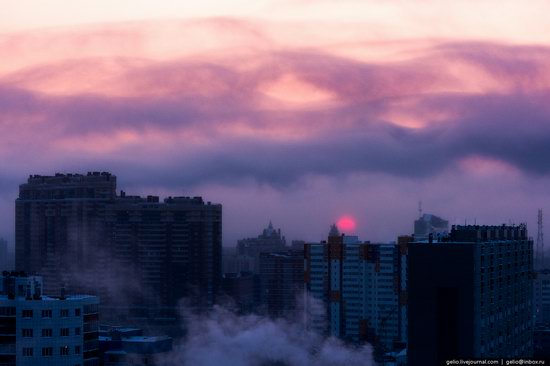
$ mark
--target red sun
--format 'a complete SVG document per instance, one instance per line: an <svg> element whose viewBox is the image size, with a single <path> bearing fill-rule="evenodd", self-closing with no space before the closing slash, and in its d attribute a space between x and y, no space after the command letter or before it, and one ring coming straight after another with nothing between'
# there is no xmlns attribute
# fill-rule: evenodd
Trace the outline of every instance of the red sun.
<svg viewBox="0 0 550 366"><path fill-rule="evenodd" d="M355 231L356 227L356 222L354 218L346 215L339 218L337 222L337 226L340 231L344 233L351 233Z"/></svg>

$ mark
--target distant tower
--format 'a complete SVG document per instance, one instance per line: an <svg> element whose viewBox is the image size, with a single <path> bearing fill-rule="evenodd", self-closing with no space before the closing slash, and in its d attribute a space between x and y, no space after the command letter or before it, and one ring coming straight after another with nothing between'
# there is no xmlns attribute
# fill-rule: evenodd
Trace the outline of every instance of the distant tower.
<svg viewBox="0 0 550 366"><path fill-rule="evenodd" d="M420 200L418 204L419 219L420 218L422 217L422 201Z"/></svg>
<svg viewBox="0 0 550 366"><path fill-rule="evenodd" d="M543 269L545 264L544 255L544 249L543 226L543 216L542 209L538 209L538 229L536 245L536 252L535 263L536 269Z"/></svg>

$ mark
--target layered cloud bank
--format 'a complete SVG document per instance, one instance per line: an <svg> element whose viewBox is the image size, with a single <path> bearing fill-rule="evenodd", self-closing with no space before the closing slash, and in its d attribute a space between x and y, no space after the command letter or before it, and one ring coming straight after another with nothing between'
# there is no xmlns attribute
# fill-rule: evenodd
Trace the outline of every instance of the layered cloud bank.
<svg viewBox="0 0 550 366"><path fill-rule="evenodd" d="M492 222L506 220L531 222L530 210L548 203L549 196L542 187L549 182L550 132L550 48L546 46L448 40L372 40L307 47L281 42L281 33L255 22L220 18L200 21L153 23L132 23L0 36L0 53L8 56L0 69L0 158L3 164L0 179L5 214L10 214L16 187L30 173L50 174L59 171L110 170L119 176L123 187L138 193L201 194L225 204L227 214L253 218L245 228L240 221L228 217L227 244L240 235L252 233L271 216L279 219L292 235L319 240L328 224L342 213L357 216L359 233L375 240L387 240L399 233L409 233L417 199L457 221L476 218ZM396 221L388 225L388 216ZM9 231L9 219L3 231Z"/></svg>

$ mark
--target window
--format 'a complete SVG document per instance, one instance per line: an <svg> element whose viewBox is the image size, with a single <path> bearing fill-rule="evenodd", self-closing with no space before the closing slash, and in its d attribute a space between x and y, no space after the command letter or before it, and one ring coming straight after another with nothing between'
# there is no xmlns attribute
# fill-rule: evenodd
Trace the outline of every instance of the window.
<svg viewBox="0 0 550 366"><path fill-rule="evenodd" d="M68 317L69 315L69 309L61 309L60 312L60 317Z"/></svg>
<svg viewBox="0 0 550 366"><path fill-rule="evenodd" d="M76 308L75 311L75 316L80 316L81 314L81 310L80 308Z"/></svg>
<svg viewBox="0 0 550 366"><path fill-rule="evenodd" d="M16 316L15 307L0 307L0 316Z"/></svg>
<svg viewBox="0 0 550 366"><path fill-rule="evenodd" d="M45 357L51 357L53 354L53 348L51 347L46 347L42 348L42 356Z"/></svg>
<svg viewBox="0 0 550 366"><path fill-rule="evenodd" d="M76 327L75 330L75 335L81 335L81 329L80 327Z"/></svg>
<svg viewBox="0 0 550 366"><path fill-rule="evenodd" d="M50 309L48 310L42 310L42 318L51 318L52 316L52 310Z"/></svg>
<svg viewBox="0 0 550 366"><path fill-rule="evenodd" d="M51 328L43 328L42 331L42 337L52 337L53 332Z"/></svg>
<svg viewBox="0 0 550 366"><path fill-rule="evenodd" d="M69 336L69 328L61 328L60 331L60 336Z"/></svg>
<svg viewBox="0 0 550 366"><path fill-rule="evenodd" d="M34 310L26 309L22 311L22 317L25 318L32 318L33 316L33 311Z"/></svg>
<svg viewBox="0 0 550 366"><path fill-rule="evenodd" d="M22 349L23 355L23 356L28 357L32 357L33 355L33 348L24 348Z"/></svg>
<svg viewBox="0 0 550 366"><path fill-rule="evenodd" d="M26 338L31 337L33 337L33 329L22 329L22 336Z"/></svg>
<svg viewBox="0 0 550 366"><path fill-rule="evenodd" d="M75 354L80 354L81 350L81 347L79 346L75 346Z"/></svg>
<svg viewBox="0 0 550 366"><path fill-rule="evenodd" d="M65 356L69 355L69 347L67 346L64 346L60 347L60 354L61 356Z"/></svg>

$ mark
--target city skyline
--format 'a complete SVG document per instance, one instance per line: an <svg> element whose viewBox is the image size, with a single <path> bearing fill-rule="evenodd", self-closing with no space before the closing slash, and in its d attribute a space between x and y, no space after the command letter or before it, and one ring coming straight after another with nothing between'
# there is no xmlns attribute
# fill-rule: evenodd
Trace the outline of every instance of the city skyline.
<svg viewBox="0 0 550 366"><path fill-rule="evenodd" d="M130 364L165 366L353 365L422 366L470 362L519 363L550 358L550 249L543 250L545 222L550 207L550 36L547 30L550 1L544 0L204 0L198 2L167 0L0 0L0 330L0 365L111 366Z"/></svg>
<svg viewBox="0 0 550 366"><path fill-rule="evenodd" d="M0 69L0 147L3 168L0 177L0 232L13 246L14 202L19 184L30 175L110 170L120 178L120 187L132 195L199 196L224 205L224 246L233 246L239 238L252 236L271 219L291 239L316 241L325 236L329 225L344 217L352 217L357 228L349 233L374 241L389 241L411 232L419 200L426 211L444 217L452 224L482 222L494 224L526 222L533 237L536 227L536 210L550 204L548 157L550 111L546 103L550 81L550 40L545 31L548 4L537 0L526 6L517 1L439 2L427 0L406 3L392 0L367 2L293 1L236 2L231 6L211 0L192 5L143 0L131 7L127 1L99 1L86 8L64 0L50 0L34 4L25 1L7 5L0 16L0 52L5 56Z"/></svg>

